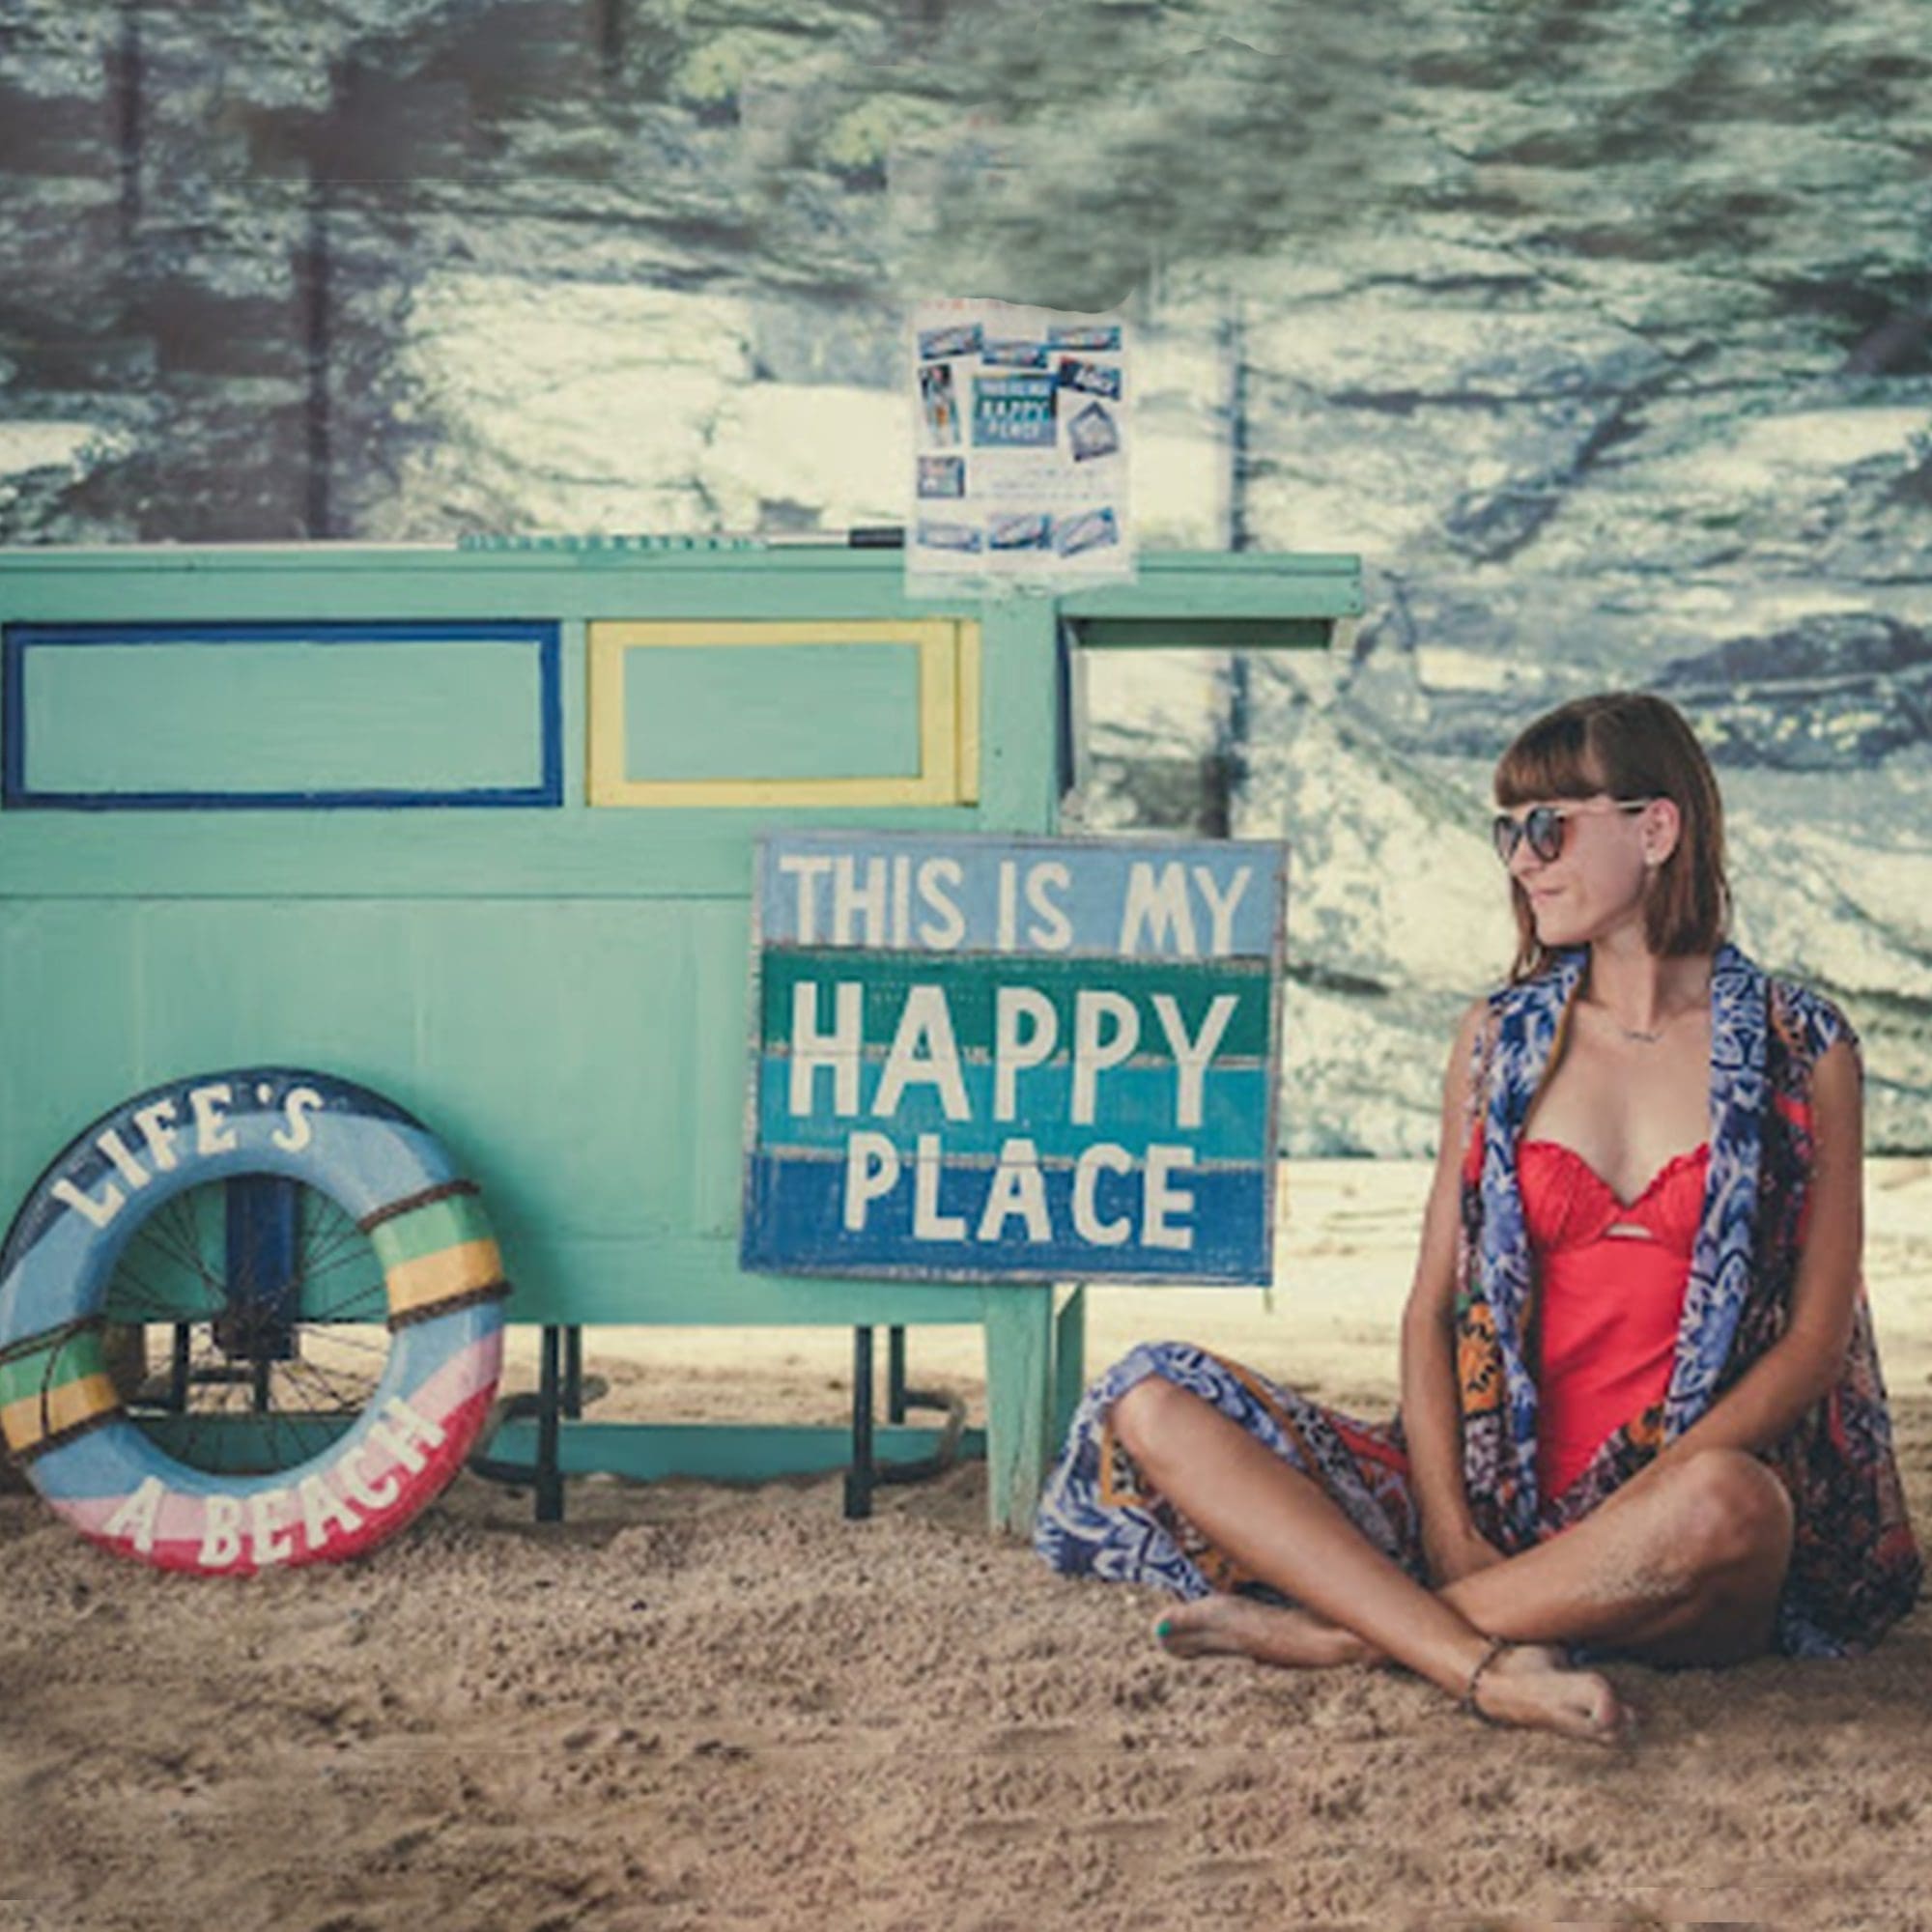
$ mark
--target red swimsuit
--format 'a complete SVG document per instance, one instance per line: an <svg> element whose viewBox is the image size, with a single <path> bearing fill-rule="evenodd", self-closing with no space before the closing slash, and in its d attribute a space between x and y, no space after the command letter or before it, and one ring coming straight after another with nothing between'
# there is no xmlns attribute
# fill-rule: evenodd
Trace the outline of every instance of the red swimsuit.
<svg viewBox="0 0 1932 1932"><path fill-rule="evenodd" d="M1582 1472L1605 1437L1663 1396L1669 1380L1693 1242L1701 1215L1709 1157L1708 1144L1675 1157L1657 1173L1636 1199L1626 1206L1578 1153L1555 1141L1524 1140L1519 1149L1519 1179L1537 1277L1535 1347L1530 1360L1539 1390L1538 1478L1543 1496L1554 1499ZM1648 1236L1610 1234L1611 1225L1642 1227Z"/></svg>

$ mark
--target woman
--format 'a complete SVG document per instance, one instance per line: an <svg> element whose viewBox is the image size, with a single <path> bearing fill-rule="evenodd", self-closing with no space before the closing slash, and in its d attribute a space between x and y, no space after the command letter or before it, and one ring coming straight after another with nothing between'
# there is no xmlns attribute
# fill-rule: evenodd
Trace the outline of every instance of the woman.
<svg viewBox="0 0 1932 1932"><path fill-rule="evenodd" d="M1861 1073L1854 1032L1831 1002L1760 970L1729 944L1720 803L1710 766L1680 713L1656 696L1616 694L1569 703L1527 727L1497 765L1495 845L1508 869L1520 944L1509 984L1468 1010L1449 1061L1439 1153L1402 1336L1402 1411L1390 1425L1366 1425L1182 1344L1138 1348L1089 1391L1042 1503L1037 1547L1061 1570L1163 1585L1188 1600L1158 1626L1174 1653L1234 1652L1293 1666L1397 1661L1484 1716L1608 1743L1630 1728L1610 1685L1557 1646L1674 1664L1732 1662L1766 1652L1840 1656L1866 1648L1917 1599L1921 1560L1905 1515L1861 1279Z"/></svg>

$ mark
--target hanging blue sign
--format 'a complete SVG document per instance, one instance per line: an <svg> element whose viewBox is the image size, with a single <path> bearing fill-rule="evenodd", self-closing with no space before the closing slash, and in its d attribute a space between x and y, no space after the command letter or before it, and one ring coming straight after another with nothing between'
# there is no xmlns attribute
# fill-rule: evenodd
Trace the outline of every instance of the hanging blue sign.
<svg viewBox="0 0 1932 1932"><path fill-rule="evenodd" d="M1014 446L1054 448L1056 441L1056 381L1051 375L1021 375L1009 377L975 377L972 443L981 446Z"/></svg>
<svg viewBox="0 0 1932 1932"><path fill-rule="evenodd" d="M1269 1281L1271 1274L1274 1124L1286 848L1278 842L952 838L843 833L778 835L759 843L743 1264L748 1270L966 1280Z"/></svg>

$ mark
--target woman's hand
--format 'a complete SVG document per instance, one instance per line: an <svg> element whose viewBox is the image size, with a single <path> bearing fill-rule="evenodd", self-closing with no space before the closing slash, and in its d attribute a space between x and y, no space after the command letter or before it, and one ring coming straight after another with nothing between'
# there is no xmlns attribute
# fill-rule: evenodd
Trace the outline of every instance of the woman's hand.
<svg viewBox="0 0 1932 1932"><path fill-rule="evenodd" d="M1456 1333L1461 1203L1465 1159L1480 1149L1480 1137L1472 1134L1476 1048L1488 1019L1487 1002L1477 1001L1466 1010L1446 1068L1438 1153L1426 1213L1415 1276L1402 1324L1402 1418L1410 1492L1419 1520L1426 1569L1438 1588L1503 1559L1476 1529L1464 1482Z"/></svg>
<svg viewBox="0 0 1932 1932"><path fill-rule="evenodd" d="M1425 1531L1423 1539L1425 1559L1432 1583L1440 1589L1479 1571L1505 1560L1504 1553L1485 1538L1472 1523L1464 1523L1443 1531Z"/></svg>

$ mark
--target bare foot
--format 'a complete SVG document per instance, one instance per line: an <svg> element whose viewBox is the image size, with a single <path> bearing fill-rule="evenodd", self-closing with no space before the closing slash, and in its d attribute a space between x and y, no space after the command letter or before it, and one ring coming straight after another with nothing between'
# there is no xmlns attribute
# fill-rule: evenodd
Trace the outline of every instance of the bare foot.
<svg viewBox="0 0 1932 1932"><path fill-rule="evenodd" d="M1481 1676L1474 1701L1482 1715L1496 1722L1549 1729L1580 1740L1606 1745L1631 1742L1634 1732L1634 1715L1620 1704L1608 1681L1595 1672L1566 1667L1561 1651L1546 1645L1513 1644L1503 1649Z"/></svg>
<svg viewBox="0 0 1932 1932"><path fill-rule="evenodd" d="M1322 1667L1381 1662L1385 1655L1361 1637L1305 1608L1273 1606L1246 1598L1220 1593L1181 1605L1164 1614L1155 1627L1156 1638L1170 1654L1183 1658L1209 1655L1238 1655L1284 1667Z"/></svg>
<svg viewBox="0 0 1932 1932"><path fill-rule="evenodd" d="M1386 1655L1362 1637L1302 1606L1277 1607L1247 1598L1218 1593L1167 1610L1155 1626L1156 1640L1173 1656L1239 1655L1273 1665L1303 1668L1387 1662ZM1634 1736L1634 1715L1620 1704L1608 1681L1597 1673L1569 1667L1560 1647L1514 1642L1501 1650L1482 1674L1475 1700L1481 1714L1496 1723L1540 1728L1603 1745L1629 1743Z"/></svg>

